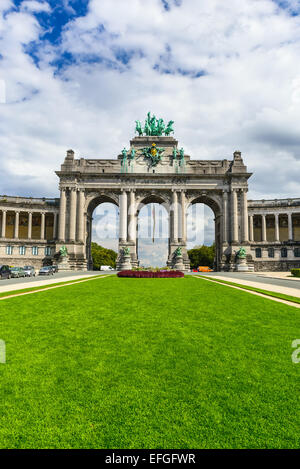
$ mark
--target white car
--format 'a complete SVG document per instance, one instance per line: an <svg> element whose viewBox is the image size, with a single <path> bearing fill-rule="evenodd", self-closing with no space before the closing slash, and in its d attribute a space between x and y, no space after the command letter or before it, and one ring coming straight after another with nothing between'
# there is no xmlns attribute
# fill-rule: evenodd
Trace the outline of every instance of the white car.
<svg viewBox="0 0 300 469"><path fill-rule="evenodd" d="M106 271L115 270L110 266L106 265L102 265L101 267L100 265L100 270Z"/></svg>
<svg viewBox="0 0 300 469"><path fill-rule="evenodd" d="M30 277L36 276L35 268L32 266L24 266L24 268L25 276Z"/></svg>

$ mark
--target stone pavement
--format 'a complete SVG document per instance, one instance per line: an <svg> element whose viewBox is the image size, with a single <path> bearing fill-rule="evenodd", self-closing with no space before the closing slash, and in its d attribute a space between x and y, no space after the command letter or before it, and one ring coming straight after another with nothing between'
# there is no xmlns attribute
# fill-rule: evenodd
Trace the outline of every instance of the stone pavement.
<svg viewBox="0 0 300 469"><path fill-rule="evenodd" d="M90 272L88 276L86 273L80 272L76 275L61 276L57 277L55 275L47 278L43 277L41 278L33 279L29 282L24 279L24 282L20 283L14 283L10 284L0 285L0 293L5 292L15 291L30 288L32 288L49 285L50 286L57 283L66 282L70 282L79 279L87 279L96 275L102 275L104 272L99 271L95 272Z"/></svg>
<svg viewBox="0 0 300 469"><path fill-rule="evenodd" d="M253 272L257 275L261 277L273 278L278 279L285 279L292 280L300 282L300 277L293 277L289 271L287 272Z"/></svg>
<svg viewBox="0 0 300 469"><path fill-rule="evenodd" d="M213 276L212 279L218 279L231 282L238 284L245 285L257 288L264 290L280 293L300 298L300 284L295 284L295 288L286 287L277 285L272 285L268 283L265 283L246 280L242 278L230 277L230 273L223 277L222 274Z"/></svg>

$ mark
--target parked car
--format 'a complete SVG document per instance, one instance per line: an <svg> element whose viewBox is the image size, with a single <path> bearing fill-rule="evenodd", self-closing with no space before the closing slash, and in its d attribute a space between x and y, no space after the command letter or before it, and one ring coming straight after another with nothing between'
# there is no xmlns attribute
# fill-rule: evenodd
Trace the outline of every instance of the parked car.
<svg viewBox="0 0 300 469"><path fill-rule="evenodd" d="M106 265L101 265L100 268L100 270L105 271L115 270L113 268L113 267Z"/></svg>
<svg viewBox="0 0 300 469"><path fill-rule="evenodd" d="M32 266L24 266L24 268L25 276L30 277L32 277L36 275L36 272L34 267Z"/></svg>
<svg viewBox="0 0 300 469"><path fill-rule="evenodd" d="M15 278L24 277L26 276L24 269L21 267L11 267L10 272L11 270L11 276Z"/></svg>
<svg viewBox="0 0 300 469"><path fill-rule="evenodd" d="M198 272L211 272L213 271L210 267L206 266L199 266L198 268Z"/></svg>
<svg viewBox="0 0 300 469"><path fill-rule="evenodd" d="M19 269L19 277L26 277L26 274L23 268L24 267L22 267L17 268Z"/></svg>
<svg viewBox="0 0 300 469"><path fill-rule="evenodd" d="M43 267L39 270L39 275L53 275L54 271L53 273L52 266L45 266Z"/></svg>
<svg viewBox="0 0 300 469"><path fill-rule="evenodd" d="M11 271L9 266L7 265L0 265L0 278L2 279L6 278L10 279L12 275L11 276Z"/></svg>

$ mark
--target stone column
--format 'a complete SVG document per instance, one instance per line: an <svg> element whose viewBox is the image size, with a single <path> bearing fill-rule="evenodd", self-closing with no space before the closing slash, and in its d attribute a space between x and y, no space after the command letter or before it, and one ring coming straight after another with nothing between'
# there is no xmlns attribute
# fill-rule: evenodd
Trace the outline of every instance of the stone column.
<svg viewBox="0 0 300 469"><path fill-rule="evenodd" d="M54 216L53 223L53 236L52 234L53 239L56 239L57 235L57 215L59 214L55 213L52 215Z"/></svg>
<svg viewBox="0 0 300 469"><path fill-rule="evenodd" d="M127 239L127 194L125 190L122 190L122 191L119 197L119 213L120 211L119 220L119 237L120 241L126 241Z"/></svg>
<svg viewBox="0 0 300 469"><path fill-rule="evenodd" d="M232 189L231 195L231 199L232 227L232 242L238 243L238 208L237 197L237 193L236 189Z"/></svg>
<svg viewBox="0 0 300 469"><path fill-rule="evenodd" d="M6 210L3 210L2 213L2 229L1 234L2 238L5 238L6 234Z"/></svg>
<svg viewBox="0 0 300 469"><path fill-rule="evenodd" d="M29 212L28 215L28 239L31 239L32 237L32 212Z"/></svg>
<svg viewBox="0 0 300 469"><path fill-rule="evenodd" d="M293 235L292 218L292 214L290 213L288 213L288 238L291 242L293 239Z"/></svg>
<svg viewBox="0 0 300 469"><path fill-rule="evenodd" d="M135 194L134 190L131 190L129 196L129 200L128 221L128 240L132 242L136 242L136 218L135 214L136 210L135 203Z"/></svg>
<svg viewBox="0 0 300 469"><path fill-rule="evenodd" d="M267 241L266 226L266 216L264 213L262 216L261 214L262 220L262 241L265 242Z"/></svg>
<svg viewBox="0 0 300 469"><path fill-rule="evenodd" d="M41 213L41 232L40 239L45 239L45 213L43 213L45 212Z"/></svg>
<svg viewBox="0 0 300 469"><path fill-rule="evenodd" d="M172 241L176 243L177 241L178 243L178 205L177 200L178 200L177 196L177 192L174 190L172 194L172 199L173 219L173 226Z"/></svg>
<svg viewBox="0 0 300 469"><path fill-rule="evenodd" d="M180 201L181 207L180 206L181 212L181 234L182 242L185 243L186 243L187 230L186 225L186 199L185 192L183 189L181 192L181 197Z"/></svg>
<svg viewBox="0 0 300 469"><path fill-rule="evenodd" d="M279 230L279 214L277 213L274 214L275 220L275 241L279 242L280 241Z"/></svg>
<svg viewBox="0 0 300 469"><path fill-rule="evenodd" d="M242 241L246 243L247 242L249 241L248 222L248 214L247 195L247 191L245 188L242 193L243 195L243 215L242 219L243 223L243 236Z"/></svg>
<svg viewBox="0 0 300 469"><path fill-rule="evenodd" d="M253 222L253 215L250 215L249 218L249 229L250 227L249 234L249 239L252 243L254 241L254 237Z"/></svg>
<svg viewBox="0 0 300 469"><path fill-rule="evenodd" d="M76 210L77 192L75 188L71 188L70 193L70 212L69 217L70 215L69 222L69 240L71 241L75 241L76 235Z"/></svg>
<svg viewBox="0 0 300 469"><path fill-rule="evenodd" d="M84 231L85 217L84 213L85 199L85 194L83 189L80 189L78 193L78 214L77 219L78 223L77 234L77 238L79 242L84 242Z"/></svg>
<svg viewBox="0 0 300 469"><path fill-rule="evenodd" d="M228 223L227 225L228 219L228 195L227 191L223 191L223 243L226 244L228 243Z"/></svg>
<svg viewBox="0 0 300 469"><path fill-rule="evenodd" d="M18 238L19 234L19 212L15 212L15 217L14 234L14 238Z"/></svg>
<svg viewBox="0 0 300 469"><path fill-rule="evenodd" d="M66 191L65 189L61 189L60 203L59 220L59 232L58 236L59 240L60 241L64 242L65 240L66 219Z"/></svg>

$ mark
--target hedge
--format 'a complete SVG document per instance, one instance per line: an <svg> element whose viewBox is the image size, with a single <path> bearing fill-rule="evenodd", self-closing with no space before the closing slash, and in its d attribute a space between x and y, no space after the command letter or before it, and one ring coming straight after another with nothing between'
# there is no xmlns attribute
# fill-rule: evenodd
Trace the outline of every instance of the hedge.
<svg viewBox="0 0 300 469"><path fill-rule="evenodd" d="M141 278L180 278L184 277L184 273L180 271L176 270L177 271L156 271L158 272L150 271L143 271L123 270L125 271L118 272L117 276L120 277Z"/></svg>
<svg viewBox="0 0 300 469"><path fill-rule="evenodd" d="M300 268L293 268L295 269L291 269L291 274L296 277L300 277Z"/></svg>

